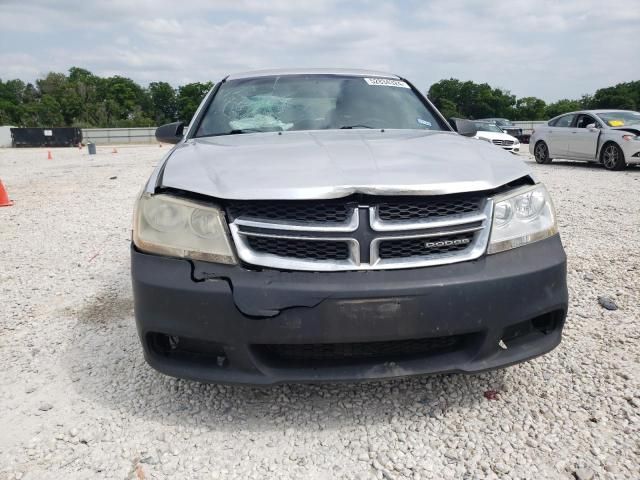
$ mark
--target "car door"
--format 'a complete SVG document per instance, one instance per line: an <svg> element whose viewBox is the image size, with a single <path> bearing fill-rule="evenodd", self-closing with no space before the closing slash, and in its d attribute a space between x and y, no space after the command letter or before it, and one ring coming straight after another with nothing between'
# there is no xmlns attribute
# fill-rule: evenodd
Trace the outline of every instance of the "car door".
<svg viewBox="0 0 640 480"><path fill-rule="evenodd" d="M547 144L549 148L551 158L563 158L568 155L569 147L569 141L571 134L571 128L574 122L576 115L574 114L569 114L559 117L550 127Z"/></svg>
<svg viewBox="0 0 640 480"><path fill-rule="evenodd" d="M571 128L571 135L569 139L569 150L568 154L570 157L582 160L594 160L596 156L597 145L600 132L600 123L593 116L586 114L580 114L575 122L575 126ZM591 125L595 125L594 127L586 128Z"/></svg>

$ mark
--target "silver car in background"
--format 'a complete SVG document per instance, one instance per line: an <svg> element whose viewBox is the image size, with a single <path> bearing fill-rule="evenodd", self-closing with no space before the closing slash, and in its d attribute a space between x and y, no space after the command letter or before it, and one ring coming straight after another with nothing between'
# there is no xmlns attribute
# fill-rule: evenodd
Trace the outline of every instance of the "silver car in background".
<svg viewBox="0 0 640 480"><path fill-rule="evenodd" d="M640 164L640 112L624 110L606 110L587 110L568 113L553 118L544 126L536 127L530 139L529 148L538 163L545 164L549 163L555 158L559 158L599 163L609 170L622 170L629 164Z"/></svg>

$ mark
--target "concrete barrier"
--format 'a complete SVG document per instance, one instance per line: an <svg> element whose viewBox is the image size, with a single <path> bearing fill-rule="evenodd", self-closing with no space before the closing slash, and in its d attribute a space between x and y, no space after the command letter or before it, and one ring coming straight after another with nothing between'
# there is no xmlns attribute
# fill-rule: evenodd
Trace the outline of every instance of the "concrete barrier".
<svg viewBox="0 0 640 480"><path fill-rule="evenodd" d="M157 143L155 136L156 127L143 127L141 128L94 128L82 129L83 143L91 142L98 145L113 144L142 144Z"/></svg>

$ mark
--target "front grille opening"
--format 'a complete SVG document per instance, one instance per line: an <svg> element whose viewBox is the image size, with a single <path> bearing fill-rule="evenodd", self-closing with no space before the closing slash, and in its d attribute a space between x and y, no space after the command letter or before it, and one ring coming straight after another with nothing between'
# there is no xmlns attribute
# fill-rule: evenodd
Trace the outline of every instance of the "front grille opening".
<svg viewBox="0 0 640 480"><path fill-rule="evenodd" d="M251 249L256 252L275 255L283 257L312 260L347 260L349 257L349 247L347 242L338 241L304 240L269 237L247 236L247 241Z"/></svg>
<svg viewBox="0 0 640 480"><path fill-rule="evenodd" d="M268 363L281 368L318 367L325 367L363 363L375 363L406 360L453 352L464 349L475 335L472 334L404 340L348 343L290 344L269 344L253 345L254 352L260 355Z"/></svg>
<svg viewBox="0 0 640 480"><path fill-rule="evenodd" d="M386 221L403 221L443 217L452 215L469 213L479 211L481 208L482 196L462 196L452 195L444 197L412 197L404 200L390 201L384 201L378 204L378 214L381 220Z"/></svg>
<svg viewBox="0 0 640 480"><path fill-rule="evenodd" d="M381 242L379 248L379 255L381 259L420 257L459 252L469 247L473 242L474 232L438 237L428 237L407 239L389 240Z"/></svg>
<svg viewBox="0 0 640 480"><path fill-rule="evenodd" d="M529 320L512 325L504 329L502 340L506 343L507 347L511 344L527 340L532 336L546 335L553 332L562 326L561 324L564 313L562 310L559 310L544 314Z"/></svg>
<svg viewBox="0 0 640 480"><path fill-rule="evenodd" d="M322 202L310 201L234 201L228 202L227 210L232 220L240 217L267 220L290 221L305 223L322 223L333 224L346 222L355 205L343 200Z"/></svg>
<svg viewBox="0 0 640 480"><path fill-rule="evenodd" d="M487 191L433 196L390 196L356 194L340 199L314 200L225 200L227 217L232 224L233 237L239 243L238 252L244 263L261 267L316 271L322 262L322 269L340 271L352 269L410 268L411 264L465 261L480 256L482 248L474 249L478 239L486 239L488 235L481 236L475 232L487 227L486 223L478 219L487 205ZM358 215L358 227L353 231L340 231L329 236L330 227L345 226ZM451 233L438 226L439 222L446 219L454 220L458 228ZM370 220L373 212L375 221L394 226L389 231L374 230ZM419 231L426 236L421 239L408 238ZM254 221L250 226L242 223L241 219ZM355 266L357 258L363 259L361 265ZM466 229L477 229L473 232L461 233ZM286 262L295 261L294 265Z"/></svg>
<svg viewBox="0 0 640 480"><path fill-rule="evenodd" d="M155 355L173 360L209 366L224 367L228 365L228 361L225 350L221 344L200 339L175 336L157 332L151 332L146 335L147 344L149 348Z"/></svg>

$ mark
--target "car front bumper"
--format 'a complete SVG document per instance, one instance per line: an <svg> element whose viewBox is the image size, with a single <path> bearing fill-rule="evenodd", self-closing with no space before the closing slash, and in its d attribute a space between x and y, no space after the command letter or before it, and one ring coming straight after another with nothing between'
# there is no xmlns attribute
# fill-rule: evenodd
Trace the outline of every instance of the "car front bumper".
<svg viewBox="0 0 640 480"><path fill-rule="evenodd" d="M147 362L159 371L172 376L210 382L254 384L343 381L351 381L443 372L473 373L506 366L544 354L559 344L567 309L566 258L558 235L546 240L469 262L426 268L385 271L319 273L308 272L252 271L239 266L225 266L145 254L131 248L132 276L137 328Z"/></svg>
<svg viewBox="0 0 640 480"><path fill-rule="evenodd" d="M631 140L629 141L623 141L619 143L621 147L627 164L640 164L640 140Z"/></svg>

